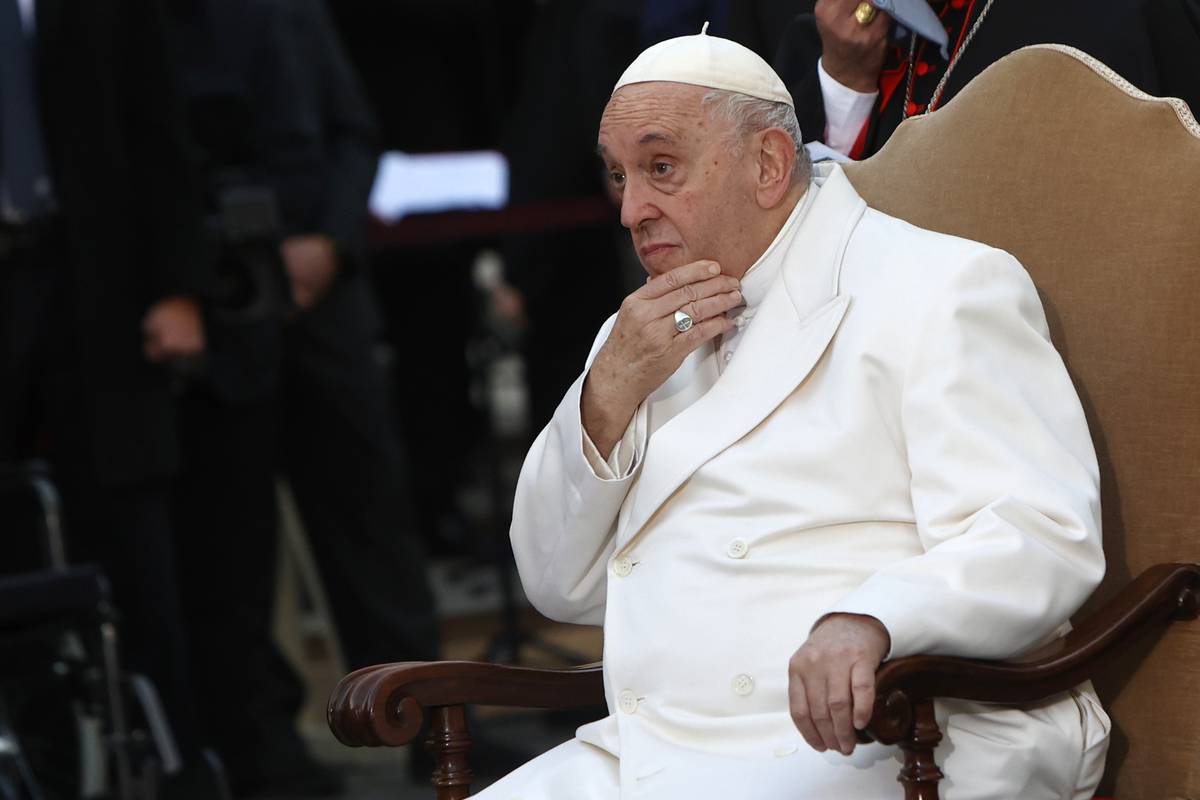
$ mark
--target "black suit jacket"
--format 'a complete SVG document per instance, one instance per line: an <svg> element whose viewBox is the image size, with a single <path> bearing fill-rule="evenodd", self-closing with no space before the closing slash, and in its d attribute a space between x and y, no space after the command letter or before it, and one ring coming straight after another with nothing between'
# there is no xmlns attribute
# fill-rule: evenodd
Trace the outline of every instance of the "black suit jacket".
<svg viewBox="0 0 1200 800"><path fill-rule="evenodd" d="M1146 15L1150 36L1155 45L1154 54L1160 80L1161 93L1166 96L1179 97L1187 103L1194 114L1200 114L1200 0L1147 0Z"/></svg>
<svg viewBox="0 0 1200 800"><path fill-rule="evenodd" d="M1200 44L1195 38L1172 42L1161 37L1162 26L1152 25L1151 12L1155 6L1168 3L1190 5L1196 0L1108 0L1101 5L1092 0L998 0L948 81L942 104L950 100L966 83L1004 55L1029 44L1049 42L1074 46L1094 56L1145 91L1155 95L1162 91L1159 62L1178 58L1174 53L1193 52ZM753 0L736 4L730 34L771 61L793 94L805 139L823 139L825 126L824 106L816 67L822 49L814 18L812 0ZM876 107L862 157L870 156L883 145L901 121L903 85L899 95L885 108ZM932 94L945 65L933 46L926 46L924 59L936 67L925 77L915 81L914 101L925 104ZM1195 75L1177 80L1196 80Z"/></svg>
<svg viewBox="0 0 1200 800"><path fill-rule="evenodd" d="M206 290L209 263L203 255L199 188L177 74L171 61L164 16L157 0L37 0L36 39L39 99L52 177L65 228L73 300L72 319L60 322L77 328L82 369L84 432L94 477L107 484L132 483L171 473L177 461L170 399L162 371L147 364L142 355L141 321L150 304L169 295L197 295Z"/></svg>
<svg viewBox="0 0 1200 800"><path fill-rule="evenodd" d="M294 233L321 232L332 237L350 263L342 266L355 267L364 256L368 197L375 174L378 156L376 123L361 86L342 47L323 0L272 0L275 40L273 48L279 60L278 90L272 95L275 106L262 115L268 124L264 139L275 144L272 170L284 207L285 221ZM294 146L290 155L279 156L289 142Z"/></svg>
<svg viewBox="0 0 1200 800"><path fill-rule="evenodd" d="M289 361L311 371L326 368L319 356L365 347L379 333L380 319L366 273L368 199L378 161L377 131L373 115L322 0L174 0L173 9L197 135L205 154L206 172L232 171L272 188L279 204L285 235L321 233L336 241L341 271L331 290L312 310L301 314L288 324L286 340L279 320L267 320L252 329L214 332L210 379L219 395L237 401L258 398L273 382L263 374L279 369L287 346Z"/></svg>
<svg viewBox="0 0 1200 800"><path fill-rule="evenodd" d="M375 120L321 0L175 0L174 9L197 137L205 150L207 171L234 168L275 189L287 234L325 233L335 240L354 268L364 254L368 196L375 173L378 154Z"/></svg>

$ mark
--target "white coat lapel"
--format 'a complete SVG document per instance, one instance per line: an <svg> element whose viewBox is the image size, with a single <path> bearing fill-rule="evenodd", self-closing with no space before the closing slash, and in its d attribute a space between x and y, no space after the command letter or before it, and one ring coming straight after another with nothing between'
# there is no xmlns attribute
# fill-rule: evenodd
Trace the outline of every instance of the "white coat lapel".
<svg viewBox="0 0 1200 800"><path fill-rule="evenodd" d="M747 434L780 405L809 374L827 348L845 314L850 298L838 293L838 275L848 239L867 207L838 168L826 179L799 230L777 241L778 252L767 255L784 259L780 278L768 293L732 362L708 392L667 421L648 441L638 483L632 495L630 512L619 538L623 549L630 547L658 508L702 465Z"/></svg>

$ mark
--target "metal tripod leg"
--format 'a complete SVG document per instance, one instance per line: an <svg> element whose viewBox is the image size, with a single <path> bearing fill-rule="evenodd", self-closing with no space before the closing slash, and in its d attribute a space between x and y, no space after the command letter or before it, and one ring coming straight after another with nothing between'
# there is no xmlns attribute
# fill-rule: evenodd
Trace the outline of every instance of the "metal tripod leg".
<svg viewBox="0 0 1200 800"><path fill-rule="evenodd" d="M117 636L115 625L110 621L104 621L100 627L105 672L106 690L111 718L113 754L116 766L118 797L122 800L134 800L132 771L129 756L130 741L128 724L122 693Z"/></svg>
<svg viewBox="0 0 1200 800"><path fill-rule="evenodd" d="M30 800L43 800L44 796L21 747L20 742L15 733L9 726L7 720L7 712L0 697L0 792L4 792L3 797L15 800L26 796Z"/></svg>

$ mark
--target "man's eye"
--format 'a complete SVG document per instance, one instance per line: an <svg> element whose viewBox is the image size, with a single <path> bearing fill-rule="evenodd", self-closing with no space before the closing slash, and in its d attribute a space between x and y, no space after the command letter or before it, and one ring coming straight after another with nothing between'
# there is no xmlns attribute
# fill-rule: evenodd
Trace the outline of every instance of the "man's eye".
<svg viewBox="0 0 1200 800"><path fill-rule="evenodd" d="M666 162L655 162L652 167L656 176L665 176L669 174L673 171L673 166Z"/></svg>
<svg viewBox="0 0 1200 800"><path fill-rule="evenodd" d="M612 171L614 172L610 172L610 179L614 186L623 186L625 181L625 174L620 172Z"/></svg>

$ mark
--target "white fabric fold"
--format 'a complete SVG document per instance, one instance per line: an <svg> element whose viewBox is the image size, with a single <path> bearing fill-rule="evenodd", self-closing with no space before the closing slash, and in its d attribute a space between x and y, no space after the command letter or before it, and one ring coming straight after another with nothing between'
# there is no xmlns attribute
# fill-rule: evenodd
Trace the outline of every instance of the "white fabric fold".
<svg viewBox="0 0 1200 800"><path fill-rule="evenodd" d="M823 59L819 59L817 68L823 99L826 119L825 144L832 149L844 155L849 155L863 128L868 122L879 94L878 90L866 93L860 92L845 86L828 74L823 65Z"/></svg>

